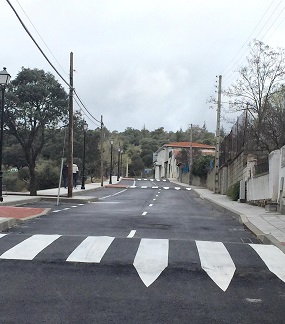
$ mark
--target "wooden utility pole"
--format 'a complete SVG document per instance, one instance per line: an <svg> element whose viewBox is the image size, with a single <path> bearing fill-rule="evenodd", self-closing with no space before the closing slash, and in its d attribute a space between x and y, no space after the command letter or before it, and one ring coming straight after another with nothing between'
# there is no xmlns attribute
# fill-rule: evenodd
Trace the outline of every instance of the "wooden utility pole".
<svg viewBox="0 0 285 324"><path fill-rule="evenodd" d="M70 56L70 79L69 100L69 114L68 143L68 197L72 198L73 190L73 89L74 91L73 84L73 54L71 51Z"/></svg>
<svg viewBox="0 0 285 324"><path fill-rule="evenodd" d="M101 166L100 168L101 172L100 170L101 176L101 186L103 186L103 117L101 114L101 150L100 148L101 153L100 151L101 157Z"/></svg>
<svg viewBox="0 0 285 324"><path fill-rule="evenodd" d="M220 124L221 104L221 91L222 77L220 74L219 78L218 91L218 96L217 113L217 117L216 136L216 143L215 162L215 193L219 193L219 167L220 147Z"/></svg>

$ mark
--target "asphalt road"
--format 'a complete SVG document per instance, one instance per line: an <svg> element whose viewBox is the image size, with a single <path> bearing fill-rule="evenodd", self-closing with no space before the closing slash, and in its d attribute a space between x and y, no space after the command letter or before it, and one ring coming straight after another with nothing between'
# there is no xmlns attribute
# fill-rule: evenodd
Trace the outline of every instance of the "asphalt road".
<svg viewBox="0 0 285 324"><path fill-rule="evenodd" d="M189 188L179 189L170 182L137 181L129 183L131 188L112 188L100 189L85 194L97 196L100 201L87 204L61 204L57 207L51 202L41 202L40 206L53 208L49 215L31 220L4 233L0 239L0 301L0 323L208 323L285 323L285 283L279 279L285 271L272 266L271 272L266 265L267 246L262 245L255 237L231 216L202 200ZM268 253L273 257L275 249Z"/></svg>

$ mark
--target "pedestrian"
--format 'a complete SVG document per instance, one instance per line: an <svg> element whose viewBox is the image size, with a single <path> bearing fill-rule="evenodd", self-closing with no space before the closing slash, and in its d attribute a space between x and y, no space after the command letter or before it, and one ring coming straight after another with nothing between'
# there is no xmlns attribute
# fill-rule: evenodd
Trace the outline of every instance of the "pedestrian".
<svg viewBox="0 0 285 324"><path fill-rule="evenodd" d="M66 164L63 165L62 173L64 188L67 188L68 184L68 165Z"/></svg>
<svg viewBox="0 0 285 324"><path fill-rule="evenodd" d="M75 189L77 188L77 184L78 174L79 170L77 164L73 164L73 185Z"/></svg>

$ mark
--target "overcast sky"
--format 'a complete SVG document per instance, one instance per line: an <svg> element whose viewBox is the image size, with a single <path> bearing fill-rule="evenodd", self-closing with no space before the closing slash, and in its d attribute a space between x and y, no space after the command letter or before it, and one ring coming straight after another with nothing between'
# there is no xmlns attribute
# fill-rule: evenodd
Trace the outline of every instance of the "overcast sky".
<svg viewBox="0 0 285 324"><path fill-rule="evenodd" d="M207 99L215 95L216 75L223 75L223 89L235 80L237 67L244 63L248 43L256 38L273 47L285 47L285 1L277 0L153 0L10 0L31 33L49 58L66 80L69 81L69 57L71 50L74 54L74 86L82 101L95 118L99 119L103 115L105 125L110 130L122 131L128 127L152 130L163 126L167 131L186 130L191 123L202 126L204 121L209 131L216 132L216 109L211 109ZM8 71L14 79L22 67L41 69L55 73L24 30L6 0L0 0L0 16L1 36L0 65L7 67ZM86 117L86 121L92 129L98 127ZM234 115L223 113L228 118L233 119ZM223 121L223 125L227 130L230 125ZM59 81L67 88L57 75ZM75 109L79 109L75 102Z"/></svg>

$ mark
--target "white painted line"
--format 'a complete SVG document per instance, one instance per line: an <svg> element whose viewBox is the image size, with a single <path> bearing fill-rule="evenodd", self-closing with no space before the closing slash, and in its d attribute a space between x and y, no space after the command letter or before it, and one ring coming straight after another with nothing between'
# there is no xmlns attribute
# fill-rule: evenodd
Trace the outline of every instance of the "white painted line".
<svg viewBox="0 0 285 324"><path fill-rule="evenodd" d="M99 263L114 239L114 237L104 236L89 236L70 254L66 261L73 262Z"/></svg>
<svg viewBox="0 0 285 324"><path fill-rule="evenodd" d="M148 188L148 186L141 186L142 189L144 189Z"/></svg>
<svg viewBox="0 0 285 324"><path fill-rule="evenodd" d="M152 186L152 189L158 189L158 186Z"/></svg>
<svg viewBox="0 0 285 324"><path fill-rule="evenodd" d="M168 187L163 187L163 189L168 190L170 188Z"/></svg>
<svg viewBox="0 0 285 324"><path fill-rule="evenodd" d="M78 205L78 206L82 206L85 205L81 203L79 204Z"/></svg>
<svg viewBox="0 0 285 324"><path fill-rule="evenodd" d="M168 261L169 239L152 239L142 238L137 252L133 264L137 271L140 277L144 284L148 287L159 277L162 272L168 265Z"/></svg>
<svg viewBox="0 0 285 324"><path fill-rule="evenodd" d="M149 207L152 207L153 205L154 204L149 204Z"/></svg>
<svg viewBox="0 0 285 324"><path fill-rule="evenodd" d="M164 180L161 181L166 182L165 178Z"/></svg>
<svg viewBox="0 0 285 324"><path fill-rule="evenodd" d="M71 208L66 207L68 208L61 209L64 210L69 210Z"/></svg>
<svg viewBox="0 0 285 324"><path fill-rule="evenodd" d="M155 197L153 200L154 201L156 201ZM158 195L155 196L158 197Z"/></svg>
<svg viewBox="0 0 285 324"><path fill-rule="evenodd" d="M141 179L136 179L139 181L141 181Z"/></svg>
<svg viewBox="0 0 285 324"><path fill-rule="evenodd" d="M0 238L1 238L7 235L8 234L0 234Z"/></svg>
<svg viewBox="0 0 285 324"><path fill-rule="evenodd" d="M149 179L144 179L144 181L147 181Z"/></svg>
<svg viewBox="0 0 285 324"><path fill-rule="evenodd" d="M154 179L150 179L150 181L154 181Z"/></svg>
<svg viewBox="0 0 285 324"><path fill-rule="evenodd" d="M103 197L100 199L103 199L115 196L122 193L128 189L124 189L122 190L121 191L114 194Z"/></svg>
<svg viewBox="0 0 285 324"><path fill-rule="evenodd" d="M158 178L156 181L160 182L160 180Z"/></svg>
<svg viewBox="0 0 285 324"><path fill-rule="evenodd" d="M127 237L128 238L133 238L136 232L136 230L131 230Z"/></svg>
<svg viewBox="0 0 285 324"><path fill-rule="evenodd" d="M180 187L175 187L175 190L180 190L182 188Z"/></svg>
<svg viewBox="0 0 285 324"><path fill-rule="evenodd" d="M196 245L198 250L202 268L203 268L212 280L225 292L228 287L234 274L236 268L233 262L231 257L226 248L222 242L216 242L196 241Z"/></svg>
<svg viewBox="0 0 285 324"><path fill-rule="evenodd" d="M275 246L271 245L253 244L249 244L257 253L264 262L270 271L275 274L278 278L285 282L285 257L284 253Z"/></svg>
<svg viewBox="0 0 285 324"><path fill-rule="evenodd" d="M3 259L32 260L36 255L53 242L61 236L59 235L47 235L37 234L39 235L34 235L20 243L8 250L0 256L1 259Z"/></svg>
<svg viewBox="0 0 285 324"><path fill-rule="evenodd" d="M128 188L136 188L138 186L133 185Z"/></svg>
<svg viewBox="0 0 285 324"><path fill-rule="evenodd" d="M186 188L186 190L190 191L191 190L193 189L191 188Z"/></svg>
<svg viewBox="0 0 285 324"><path fill-rule="evenodd" d="M145 216L147 213L148 212L144 212L143 211L142 216Z"/></svg>
<svg viewBox="0 0 285 324"><path fill-rule="evenodd" d="M53 213L56 213L62 211L60 210L54 210Z"/></svg>
<svg viewBox="0 0 285 324"><path fill-rule="evenodd" d="M71 208L77 208L79 206L71 206Z"/></svg>

